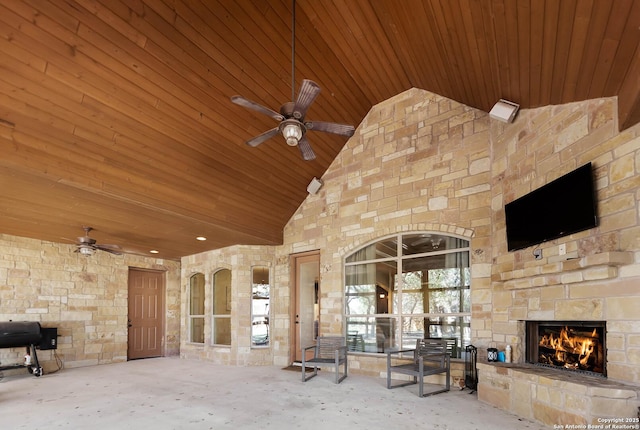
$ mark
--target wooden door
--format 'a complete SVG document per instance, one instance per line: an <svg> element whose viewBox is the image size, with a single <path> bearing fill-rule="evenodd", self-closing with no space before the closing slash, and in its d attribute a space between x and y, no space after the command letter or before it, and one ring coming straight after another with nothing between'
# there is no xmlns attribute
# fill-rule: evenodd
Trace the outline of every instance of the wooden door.
<svg viewBox="0 0 640 430"><path fill-rule="evenodd" d="M128 289L129 293L128 304L128 360L162 356L164 340L164 314L165 272L129 268L129 274Z"/></svg>
<svg viewBox="0 0 640 430"><path fill-rule="evenodd" d="M313 345L318 334L319 320L319 298L320 290L319 279L320 257L318 252L314 252L292 257L292 261L294 285L294 291L293 298L294 302L292 307L293 313L291 317L294 322L294 333L292 337L293 341L294 361L301 361L302 357L302 348Z"/></svg>

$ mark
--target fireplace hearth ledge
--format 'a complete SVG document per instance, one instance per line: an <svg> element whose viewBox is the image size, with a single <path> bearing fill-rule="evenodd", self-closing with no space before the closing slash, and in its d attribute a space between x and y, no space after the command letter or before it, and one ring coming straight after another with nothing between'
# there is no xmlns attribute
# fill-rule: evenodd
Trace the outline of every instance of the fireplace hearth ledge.
<svg viewBox="0 0 640 430"><path fill-rule="evenodd" d="M478 396L479 400L527 419L538 421L548 425L585 424L599 424L603 418L636 417L640 402L640 386L631 385L601 377L581 374L528 364L478 362Z"/></svg>

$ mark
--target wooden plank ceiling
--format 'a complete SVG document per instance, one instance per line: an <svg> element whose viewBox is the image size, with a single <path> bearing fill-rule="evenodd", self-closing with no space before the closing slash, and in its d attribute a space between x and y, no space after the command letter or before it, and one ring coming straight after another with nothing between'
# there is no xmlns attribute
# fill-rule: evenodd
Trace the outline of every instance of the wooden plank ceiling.
<svg viewBox="0 0 640 430"><path fill-rule="evenodd" d="M318 131L307 134L318 159L304 162L297 148L287 146L280 135L253 149L243 142L278 125L272 118L230 103L230 95L239 94L274 110L291 100L291 68L292 0L8 0L0 1L0 233L68 243L83 235L82 225L94 226L97 243L116 243L132 254L159 250L158 257L170 259L236 244L280 244L283 227L307 195L306 186L314 176L321 177L348 139ZM412 87L426 89L487 112L502 97L528 108L618 95L621 129L640 122L640 0L298 0L296 4L296 88L304 77L316 81L323 90L309 110L307 119L358 125L373 105ZM207 236L207 242L195 241L196 236Z"/></svg>

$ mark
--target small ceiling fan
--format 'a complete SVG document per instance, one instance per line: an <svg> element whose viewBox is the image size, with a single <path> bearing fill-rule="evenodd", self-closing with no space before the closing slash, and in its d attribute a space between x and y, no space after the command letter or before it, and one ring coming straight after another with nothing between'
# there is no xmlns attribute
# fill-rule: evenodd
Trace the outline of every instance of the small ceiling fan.
<svg viewBox="0 0 640 430"><path fill-rule="evenodd" d="M305 116L309 108L320 92L320 87L315 82L307 79L303 80L297 99L295 97L295 0L292 0L292 88L292 101L281 105L279 113L269 108L238 95L231 96L231 101L236 104L269 116L281 123L277 126L245 142L250 146L255 147L278 134L282 135L289 146L298 146L304 160L312 160L316 158L315 154L306 136L306 131L320 131L350 137L354 134L355 130L354 126L321 121L305 121Z"/></svg>
<svg viewBox="0 0 640 430"><path fill-rule="evenodd" d="M82 228L85 230L85 235L77 238L76 246L77 248L75 252L85 255L93 255L96 250L100 250L117 255L121 255L122 253L121 247L117 245L108 244L104 244L98 245L94 238L89 237L89 232L94 229L91 227L86 226Z"/></svg>

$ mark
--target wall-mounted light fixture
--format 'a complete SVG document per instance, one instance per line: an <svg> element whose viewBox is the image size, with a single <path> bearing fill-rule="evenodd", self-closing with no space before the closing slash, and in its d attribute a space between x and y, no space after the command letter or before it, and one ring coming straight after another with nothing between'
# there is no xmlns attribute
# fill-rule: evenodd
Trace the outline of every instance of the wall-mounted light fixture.
<svg viewBox="0 0 640 430"><path fill-rule="evenodd" d="M508 101L501 98L493 107L490 112L490 117L507 123L512 123L519 109L519 105L513 102Z"/></svg>
<svg viewBox="0 0 640 430"><path fill-rule="evenodd" d="M319 191L323 184L322 180L315 177L314 177L309 184L307 188L308 193L314 195Z"/></svg>

